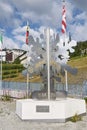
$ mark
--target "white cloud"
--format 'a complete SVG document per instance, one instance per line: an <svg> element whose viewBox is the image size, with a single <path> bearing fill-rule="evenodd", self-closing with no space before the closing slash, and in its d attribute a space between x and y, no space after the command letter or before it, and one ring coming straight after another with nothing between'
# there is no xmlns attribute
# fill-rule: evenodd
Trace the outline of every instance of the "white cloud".
<svg viewBox="0 0 87 130"><path fill-rule="evenodd" d="M6 12L10 14L14 13L13 12L13 10L10 5L3 3L1 3L0 6L4 12Z"/></svg>
<svg viewBox="0 0 87 130"><path fill-rule="evenodd" d="M81 13L77 15L76 15L75 19L80 20L85 20L85 23L87 19L87 15L86 12L83 12Z"/></svg>
<svg viewBox="0 0 87 130"><path fill-rule="evenodd" d="M10 33L11 33L11 37L9 40L9 37L4 39L9 44L9 48L10 47L14 46L15 47L19 45L19 47L21 43L25 43L25 39L26 27L24 24L28 19L31 25L32 22L32 26L35 23L39 24L40 27L38 28L34 27L30 28L30 36L31 34L34 38L35 39L40 36L41 33L44 33L44 28L48 27L52 28L51 33L53 36L53 31L54 29L55 34L57 29L60 30L61 28L62 10L62 2L59 0L20 0L22 1L14 0L0 0L0 28L6 29L10 30L9 28L11 28L11 31L5 33L7 34L8 33L10 37ZM86 6L87 4L87 0L81 1L83 0L72 0L74 1L67 0L66 3L66 14L67 28L70 33L71 31L72 37L72 38L78 41L81 40L87 40L87 35L86 37L87 32L86 27L87 29L87 10ZM78 8L84 11L79 14L76 14L75 18L74 16L73 18L73 9L80 7ZM80 20L84 20L84 25L80 24ZM76 22L72 25L71 23L73 23L73 21ZM14 41L15 38L15 43ZM79 24L78 22L79 20ZM12 36L13 34L13 38ZM10 43L11 42L13 43Z"/></svg>
<svg viewBox="0 0 87 130"><path fill-rule="evenodd" d="M18 43L12 40L12 39L5 36L4 35L3 48L13 49L16 48L14 49L19 49L19 47Z"/></svg>
<svg viewBox="0 0 87 130"><path fill-rule="evenodd" d="M54 0L46 0L48 1L40 0L24 0L24 1L22 0L20 5L20 1L16 0L8 0L3 3L7 5L8 2L9 7L13 8L12 9L14 14L12 16L9 11L8 15L12 17L9 17L9 24L7 21L8 26L10 26L11 27L13 23L13 28L15 24L16 27L17 24L21 24L21 19L20 21L19 16L22 20L23 21L29 19L27 20L34 22L32 23L36 23L40 22L39 23L44 25L45 26L52 26L56 27L60 24L58 24L60 20L60 18L57 18L61 16L60 4L59 0L58 3L56 0L52 1ZM5 21L5 11L3 11L3 18ZM19 18L19 22L18 20ZM17 19L17 23L16 21ZM14 18L13 16L14 15Z"/></svg>
<svg viewBox="0 0 87 130"><path fill-rule="evenodd" d="M25 43L25 36L20 34L21 35L15 35L14 37L16 41L20 42Z"/></svg>
<svg viewBox="0 0 87 130"><path fill-rule="evenodd" d="M26 34L26 30L27 26L23 26L22 28L21 26L13 30L12 34L14 35L15 40L21 41L25 43ZM34 39L35 41L37 37L40 38L40 34L44 34L44 30L47 28L44 26L40 26L40 28L34 28L36 29L30 28L29 29L29 35L32 35ZM56 34L56 32L55 28L54 31L51 27L50 30L50 34L52 37L55 32Z"/></svg>
<svg viewBox="0 0 87 130"><path fill-rule="evenodd" d="M87 29L87 23L85 23L84 26L80 24L77 25L79 26L75 25L75 24L70 26L70 30L72 30L72 38L78 41L83 41L87 40L87 32L86 27Z"/></svg>
<svg viewBox="0 0 87 130"><path fill-rule="evenodd" d="M0 1L0 24L4 25L3 24L4 22L5 25L5 27L7 23L8 25L9 23L9 18L10 20L13 14L13 10L11 6L7 3L5 3L2 1ZM5 23L6 23L6 24L5 24Z"/></svg>
<svg viewBox="0 0 87 130"><path fill-rule="evenodd" d="M13 9L12 8L8 3L0 2L0 10L2 10L2 11L1 13L0 11L0 15L4 16L3 15L3 13L2 12L4 12L9 15L11 15L13 13Z"/></svg>
<svg viewBox="0 0 87 130"><path fill-rule="evenodd" d="M71 3L67 2L66 5L66 19L67 23L71 22L73 20L73 16L71 15L73 15L73 11L74 5Z"/></svg>
<svg viewBox="0 0 87 130"><path fill-rule="evenodd" d="M14 37L17 41L21 41L21 42L25 43L26 35L26 28L28 27L25 26L21 27L21 26L13 30L12 35L13 33ZM36 39L38 36L39 38L40 33L38 29L36 30L35 30L31 28L29 30L29 35L31 35Z"/></svg>
<svg viewBox="0 0 87 130"><path fill-rule="evenodd" d="M75 3L76 7L81 8L79 9L83 10L87 11L87 0L73 0L73 3Z"/></svg>
<svg viewBox="0 0 87 130"><path fill-rule="evenodd" d="M14 35L18 35L22 33L23 34L26 30L26 26L21 27L20 25L19 27L14 29L12 33Z"/></svg>
<svg viewBox="0 0 87 130"><path fill-rule="evenodd" d="M53 1L52 3L52 0L46 0L48 1L40 0L34 0L30 1L32 0L26 0L24 1L22 0L20 5L20 1L16 0L14 0L12 1L18 10L24 12L22 11L28 12L26 11L30 12L28 11L32 12L36 12L36 14L44 14L44 11L46 13L51 11L49 10L52 5Z"/></svg>

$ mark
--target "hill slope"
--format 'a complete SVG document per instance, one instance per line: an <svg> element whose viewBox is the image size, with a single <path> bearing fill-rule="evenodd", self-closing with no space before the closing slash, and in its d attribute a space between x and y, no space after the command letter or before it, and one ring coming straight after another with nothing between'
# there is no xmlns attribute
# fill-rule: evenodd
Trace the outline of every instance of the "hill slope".
<svg viewBox="0 0 87 130"><path fill-rule="evenodd" d="M87 80L87 57L82 57L77 59L73 59L67 63L69 64L69 65L78 69L78 71L77 75L74 76L68 73L68 82L71 83L75 83L79 84L80 82L80 84L85 80Z"/></svg>
<svg viewBox="0 0 87 130"><path fill-rule="evenodd" d="M79 84L83 83L84 80L87 80L87 57L81 57L79 58L72 59L68 62L68 66L69 64L70 66L78 69L78 71L77 75L74 76L69 73L68 74L68 83L71 84ZM18 74L17 72L18 76L16 77L11 78L9 77L2 80L9 81L17 81L26 82L27 78L26 80L26 76L25 78L21 73L20 71ZM30 82L40 82L41 80L39 76L37 77L35 77L30 80ZM62 81L64 84L65 80L65 77L62 77Z"/></svg>

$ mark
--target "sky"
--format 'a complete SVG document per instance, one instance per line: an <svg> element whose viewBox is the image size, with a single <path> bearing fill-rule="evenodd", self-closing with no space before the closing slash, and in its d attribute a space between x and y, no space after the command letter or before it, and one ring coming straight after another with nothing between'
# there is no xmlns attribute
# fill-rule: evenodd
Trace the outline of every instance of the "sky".
<svg viewBox="0 0 87 130"><path fill-rule="evenodd" d="M29 32L31 36L32 35L35 38L40 36L40 34L44 32L44 28L50 27L51 29L51 34L53 34L53 32L58 33L60 36L61 34L61 28L62 12L62 8L63 4L62 0L0 0L0 31L3 35L3 48L14 49L22 49L25 43L26 25L28 20L30 28ZM70 31L73 40L79 41L83 41L87 40L87 0L66 0L65 4L66 6L66 13L67 31L67 36L69 33Z"/></svg>

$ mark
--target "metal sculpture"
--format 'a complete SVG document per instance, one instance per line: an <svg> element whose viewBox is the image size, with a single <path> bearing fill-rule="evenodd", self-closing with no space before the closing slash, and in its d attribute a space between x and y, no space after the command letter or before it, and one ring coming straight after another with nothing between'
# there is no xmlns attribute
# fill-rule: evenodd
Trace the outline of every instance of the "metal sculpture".
<svg viewBox="0 0 87 130"><path fill-rule="evenodd" d="M66 70L72 74L76 74L78 69L72 68L68 65L67 66L67 62L69 59L69 52L71 53L75 52L74 51L73 47L77 45L75 40L69 40L69 37L66 37L65 39L65 43L63 43L63 39L61 36L60 39L57 33L56 37L50 37L50 45L49 49L50 57L50 91L51 93L55 93L56 92L54 86L54 82L61 82L61 78L59 77L60 73L62 76L65 76L65 70ZM25 45L27 46L27 58L25 63L24 66L26 69L21 73L26 76L28 72L30 77L32 76L39 75L41 78L44 85L42 92L47 93L47 55L46 38L46 34L40 34L40 38L36 38L36 40L34 40L33 36L30 36L29 39L29 45ZM35 97L39 98L38 93L36 94L37 96ZM53 97L55 97L54 95ZM40 97L41 99L41 96Z"/></svg>

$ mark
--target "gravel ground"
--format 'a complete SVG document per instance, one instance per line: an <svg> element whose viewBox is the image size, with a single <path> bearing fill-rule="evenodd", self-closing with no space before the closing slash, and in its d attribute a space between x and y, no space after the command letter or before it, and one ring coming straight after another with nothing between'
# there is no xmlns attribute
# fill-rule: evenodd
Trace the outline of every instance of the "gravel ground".
<svg viewBox="0 0 87 130"><path fill-rule="evenodd" d="M70 121L69 121L65 123L47 123L39 122L39 123L37 122L23 121L15 114L16 107L15 103L16 105L15 101L10 102L6 102L0 101L0 130L87 130L87 115L82 117L82 121L77 121L79 122L74 123Z"/></svg>

